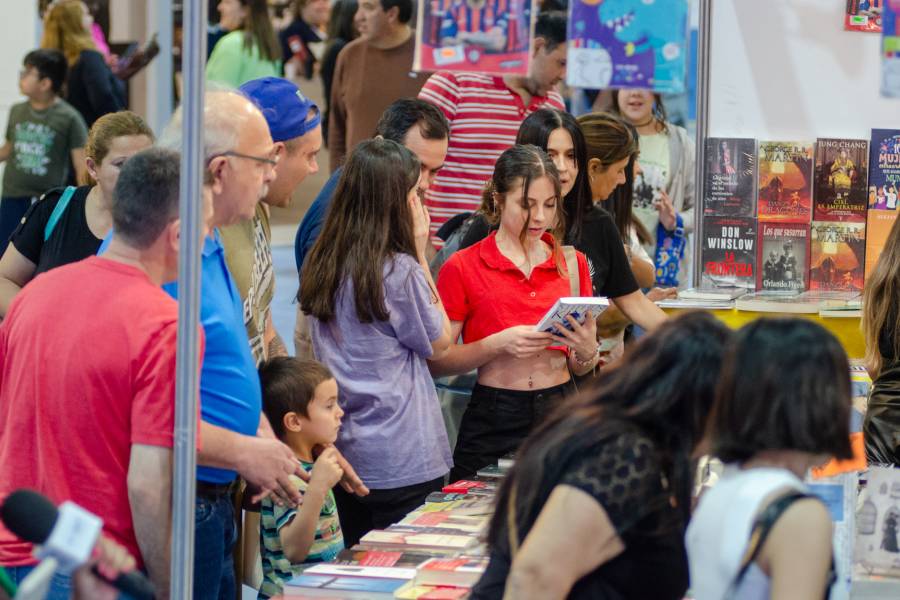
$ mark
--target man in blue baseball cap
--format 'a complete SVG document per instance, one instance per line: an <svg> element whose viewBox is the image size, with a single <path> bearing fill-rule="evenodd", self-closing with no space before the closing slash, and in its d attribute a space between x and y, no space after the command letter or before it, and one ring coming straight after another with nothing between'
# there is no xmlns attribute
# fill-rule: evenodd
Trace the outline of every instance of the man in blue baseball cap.
<svg viewBox="0 0 900 600"><path fill-rule="evenodd" d="M318 172L317 155L322 147L321 117L317 105L304 96L295 84L285 79L273 77L264 77L247 82L238 89L259 108L268 124L270 133L275 144L277 162L274 176L252 219L221 228L220 233L223 241L228 267L236 283L243 302L243 313L253 355L257 365L269 357L288 354L273 325L270 308L274 293L274 275L271 251L271 232L269 220L269 206L284 207L290 204L294 190L309 175Z"/></svg>

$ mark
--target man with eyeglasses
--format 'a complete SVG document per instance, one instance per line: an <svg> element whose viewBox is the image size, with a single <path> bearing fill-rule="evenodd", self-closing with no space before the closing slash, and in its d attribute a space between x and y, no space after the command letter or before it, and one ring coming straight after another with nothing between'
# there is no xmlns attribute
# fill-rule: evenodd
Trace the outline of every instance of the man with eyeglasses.
<svg viewBox="0 0 900 600"><path fill-rule="evenodd" d="M252 352L257 366L264 360L273 356L287 356L287 351L272 322L270 306L274 295L275 282L271 249L271 231L269 219L269 206L285 207L290 204L293 192L306 177L318 171L317 156L322 146L321 116L318 107L301 93L295 84L285 79L273 77L264 77L247 82L238 89L261 110L267 122L274 145L277 162L273 167L274 176L262 201L257 205L252 219L224 227L220 231L229 270L235 280L243 302L243 313Z"/></svg>
<svg viewBox="0 0 900 600"><path fill-rule="evenodd" d="M208 172L206 176L213 195L213 233L206 238L202 253L201 321L206 339L200 383L201 405L200 449L198 455L195 537L194 599L234 598L236 586L232 553L237 537L232 497L239 486L239 475L267 494L273 494L281 503L296 504L301 497L290 483L290 474L305 475L289 448L274 438L269 423L261 413L261 392L255 363L247 339L241 297L227 266L218 229L254 218L258 205L275 176L277 149L261 111L242 94L215 90L206 94L204 116L204 151ZM179 108L163 134L158 145L175 149L182 148L182 114ZM177 284L171 282L165 289L177 298Z"/></svg>

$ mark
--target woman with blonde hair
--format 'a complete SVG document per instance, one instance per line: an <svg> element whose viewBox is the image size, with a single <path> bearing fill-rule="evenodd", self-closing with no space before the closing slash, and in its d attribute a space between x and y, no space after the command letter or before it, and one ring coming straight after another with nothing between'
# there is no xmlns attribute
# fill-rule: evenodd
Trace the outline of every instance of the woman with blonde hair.
<svg viewBox="0 0 900 600"><path fill-rule="evenodd" d="M66 100L80 112L89 128L101 116L127 108L123 83L115 77L102 54L97 49L91 33L92 17L86 5L80 0L61 0L50 5L44 16L44 32L40 47L62 51L70 67L67 81Z"/></svg>
<svg viewBox="0 0 900 600"><path fill-rule="evenodd" d="M278 77L282 76L282 50L274 31L265 0L220 0L218 7L222 27L231 31L217 42L207 63L206 79L236 88L251 80L267 76Z"/></svg>
<svg viewBox="0 0 900 600"><path fill-rule="evenodd" d="M866 366L873 381L863 428L867 461L876 463L900 465L900 359L900 310L897 305L900 294L900 226L895 222L873 271L866 279L863 297L862 326L866 344Z"/></svg>
<svg viewBox="0 0 900 600"><path fill-rule="evenodd" d="M126 160L138 152L152 146L154 139L152 131L138 115L129 111L121 111L100 117L90 130L85 149L87 170L92 180L79 187L58 188L48 192L28 209L21 223L14 232L0 262L0 317L4 317L11 302L25 284L38 275L53 268L95 255L112 225L111 209L113 193L120 169Z"/></svg>

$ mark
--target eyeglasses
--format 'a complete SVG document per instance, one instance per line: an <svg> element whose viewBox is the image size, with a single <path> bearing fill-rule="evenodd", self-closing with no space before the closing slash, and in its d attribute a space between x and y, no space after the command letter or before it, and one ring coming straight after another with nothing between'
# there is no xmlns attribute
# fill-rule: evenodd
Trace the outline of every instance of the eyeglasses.
<svg viewBox="0 0 900 600"><path fill-rule="evenodd" d="M273 153L273 158L267 157L263 157L241 153L236 151L227 151L215 155L210 159L221 156L230 156L247 159L272 166L276 166L278 162L277 155Z"/></svg>

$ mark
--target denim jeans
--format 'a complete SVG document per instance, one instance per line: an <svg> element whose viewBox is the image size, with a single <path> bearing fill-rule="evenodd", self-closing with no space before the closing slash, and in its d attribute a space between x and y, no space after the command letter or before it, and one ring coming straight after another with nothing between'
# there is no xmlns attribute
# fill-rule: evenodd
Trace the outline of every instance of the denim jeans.
<svg viewBox="0 0 900 600"><path fill-rule="evenodd" d="M70 576L55 573L51 580L51 584L45 600L69 600L72 592L72 582ZM5 567L5 569L14 583L19 586L22 582L36 566L21 566L19 567Z"/></svg>
<svg viewBox="0 0 900 600"><path fill-rule="evenodd" d="M195 503L194 600L234 600L236 591L233 556L233 552L237 537L234 509L230 495L206 496L198 494Z"/></svg>

